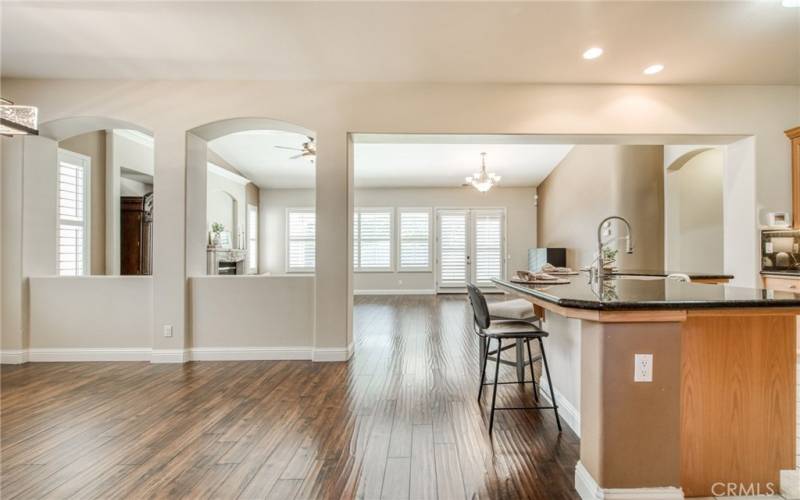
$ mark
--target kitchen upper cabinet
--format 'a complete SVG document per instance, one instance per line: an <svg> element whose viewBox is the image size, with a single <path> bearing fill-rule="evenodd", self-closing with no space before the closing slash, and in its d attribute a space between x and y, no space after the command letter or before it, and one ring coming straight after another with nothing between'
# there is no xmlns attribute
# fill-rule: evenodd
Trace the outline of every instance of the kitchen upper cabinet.
<svg viewBox="0 0 800 500"><path fill-rule="evenodd" d="M792 186L792 201L793 227L797 229L800 228L800 126L788 130L784 132L791 141L792 174L791 178Z"/></svg>

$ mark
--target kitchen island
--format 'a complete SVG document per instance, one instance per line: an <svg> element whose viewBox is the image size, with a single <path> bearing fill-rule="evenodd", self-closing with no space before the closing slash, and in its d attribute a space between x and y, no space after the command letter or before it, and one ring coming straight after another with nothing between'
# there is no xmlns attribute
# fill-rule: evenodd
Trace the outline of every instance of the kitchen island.
<svg viewBox="0 0 800 500"><path fill-rule="evenodd" d="M800 296L787 292L684 282L649 276L613 276L591 284L585 275L577 275L568 284L530 285L495 279L496 286L531 301L544 319L552 343L565 332L558 331L564 320L579 324L579 360L573 360L580 370L580 411L581 459L576 469L576 487L584 498L601 498L612 490L624 490L644 498L676 498L706 496L721 492L720 485L736 484L763 493L778 492L780 471L795 468L795 416L796 316L800 311ZM653 355L648 376L635 362L635 354Z"/></svg>

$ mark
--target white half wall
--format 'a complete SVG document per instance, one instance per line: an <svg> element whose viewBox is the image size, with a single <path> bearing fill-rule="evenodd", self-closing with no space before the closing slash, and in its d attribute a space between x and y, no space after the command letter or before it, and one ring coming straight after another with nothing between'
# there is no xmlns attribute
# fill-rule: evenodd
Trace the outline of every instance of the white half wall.
<svg viewBox="0 0 800 500"><path fill-rule="evenodd" d="M315 297L313 276L207 276L190 278L190 295L191 349L193 359L311 359L313 354Z"/></svg>
<svg viewBox="0 0 800 500"><path fill-rule="evenodd" d="M88 276L84 277L30 277L30 356L32 361L36 361L36 351L56 351L66 349L140 349L148 354L152 345L151 327L152 323L152 278L139 276Z"/></svg>

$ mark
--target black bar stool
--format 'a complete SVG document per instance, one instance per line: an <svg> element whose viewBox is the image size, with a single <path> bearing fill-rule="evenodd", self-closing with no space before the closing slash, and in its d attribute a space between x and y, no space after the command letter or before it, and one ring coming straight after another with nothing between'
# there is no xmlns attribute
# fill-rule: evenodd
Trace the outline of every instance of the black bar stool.
<svg viewBox="0 0 800 500"><path fill-rule="evenodd" d="M496 410L507 410L550 409L554 410L558 431L562 431L559 415L544 347L542 339L550 334L527 321L503 321L492 324L486 301L482 292L473 284L467 284L468 292L473 311L475 331L483 345L483 356L478 397L479 405L484 385L493 385L493 389L489 428L489 434L492 435L494 415ZM519 382L498 382L500 359L503 349L503 343L504 339L524 340L528 351L528 355L531 360L530 340L538 340L542 359L547 378L552 406L514 407L496 408L497 384L515 384ZM494 354L496 363L494 381L489 383L485 382L485 374L487 362L490 354ZM495 351L490 351L492 339L497 341L497 347ZM532 362L530 368L532 379L536 380ZM535 393L536 385L534 381L533 387Z"/></svg>

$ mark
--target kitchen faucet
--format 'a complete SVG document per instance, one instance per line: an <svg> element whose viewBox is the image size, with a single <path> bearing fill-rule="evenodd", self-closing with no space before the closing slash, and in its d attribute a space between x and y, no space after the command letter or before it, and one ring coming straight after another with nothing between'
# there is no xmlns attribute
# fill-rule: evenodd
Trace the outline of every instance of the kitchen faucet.
<svg viewBox="0 0 800 500"><path fill-rule="evenodd" d="M593 274L595 279L599 280L607 275L604 268L605 261L603 255L604 247L613 240L604 243L602 237L602 233L604 225L612 220L618 220L624 223L626 227L627 234L623 237L626 241L626 246L625 250L627 254L633 254L632 235L632 230L631 225L625 218L618 216L609 216L602 220L598 227L597 234L598 254L595 267L593 269Z"/></svg>

